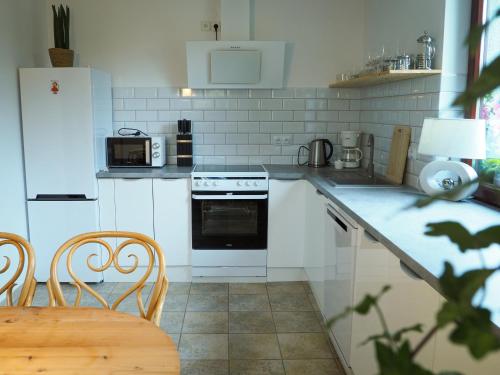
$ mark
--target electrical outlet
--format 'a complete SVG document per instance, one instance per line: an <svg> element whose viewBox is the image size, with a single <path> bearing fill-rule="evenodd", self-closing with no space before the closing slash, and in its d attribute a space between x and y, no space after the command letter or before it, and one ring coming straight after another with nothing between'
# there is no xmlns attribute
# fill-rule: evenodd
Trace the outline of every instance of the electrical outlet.
<svg viewBox="0 0 500 375"><path fill-rule="evenodd" d="M276 135L272 136L272 144L275 145L282 145L283 141L282 136L280 135Z"/></svg>
<svg viewBox="0 0 500 375"><path fill-rule="evenodd" d="M213 31L213 23L209 21L201 21L201 31L204 32L209 32Z"/></svg>
<svg viewBox="0 0 500 375"><path fill-rule="evenodd" d="M282 138L282 143L280 144L285 145L290 145L291 143L291 136L289 135L283 135Z"/></svg>

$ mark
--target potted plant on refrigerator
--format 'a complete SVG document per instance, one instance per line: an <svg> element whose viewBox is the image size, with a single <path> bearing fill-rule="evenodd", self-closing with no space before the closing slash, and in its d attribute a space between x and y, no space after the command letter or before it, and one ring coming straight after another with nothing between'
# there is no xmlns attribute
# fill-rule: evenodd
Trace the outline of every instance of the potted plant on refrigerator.
<svg viewBox="0 0 500 375"><path fill-rule="evenodd" d="M55 5L52 5L53 17L53 22L54 40L55 48L50 48L49 53L50 59L53 67L73 67L74 51L69 48L69 21L70 13L68 7L64 8L61 4L57 9Z"/></svg>

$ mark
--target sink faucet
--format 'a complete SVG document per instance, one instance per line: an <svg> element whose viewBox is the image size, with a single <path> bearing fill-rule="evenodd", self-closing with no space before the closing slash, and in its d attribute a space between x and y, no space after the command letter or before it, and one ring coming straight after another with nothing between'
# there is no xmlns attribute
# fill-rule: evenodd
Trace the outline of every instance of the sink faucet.
<svg viewBox="0 0 500 375"><path fill-rule="evenodd" d="M374 176L374 138L373 134L369 134L368 137L368 146L370 147L369 162L368 166L367 167L367 174L369 178L373 178Z"/></svg>

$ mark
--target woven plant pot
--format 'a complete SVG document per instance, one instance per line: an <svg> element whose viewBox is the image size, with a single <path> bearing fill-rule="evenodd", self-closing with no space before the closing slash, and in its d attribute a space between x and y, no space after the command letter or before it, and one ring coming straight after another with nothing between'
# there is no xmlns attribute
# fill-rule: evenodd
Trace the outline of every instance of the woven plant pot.
<svg viewBox="0 0 500 375"><path fill-rule="evenodd" d="M74 51L70 49L56 48L50 48L49 53L50 59L53 67L72 67L74 59Z"/></svg>

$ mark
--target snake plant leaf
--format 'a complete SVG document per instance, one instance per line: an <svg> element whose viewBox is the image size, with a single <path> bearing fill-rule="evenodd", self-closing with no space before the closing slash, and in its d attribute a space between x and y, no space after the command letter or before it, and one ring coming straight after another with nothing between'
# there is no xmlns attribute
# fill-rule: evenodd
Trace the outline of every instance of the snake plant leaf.
<svg viewBox="0 0 500 375"><path fill-rule="evenodd" d="M427 224L428 230L424 233L429 236L446 236L454 243L458 246L461 252L465 252L468 250L477 250L489 247L491 244L500 243L500 225L491 226L472 235L464 226L457 222L449 221L444 222L432 223Z"/></svg>

